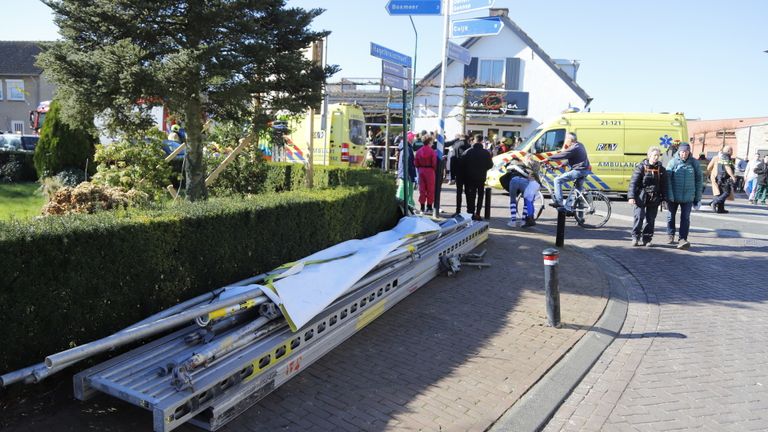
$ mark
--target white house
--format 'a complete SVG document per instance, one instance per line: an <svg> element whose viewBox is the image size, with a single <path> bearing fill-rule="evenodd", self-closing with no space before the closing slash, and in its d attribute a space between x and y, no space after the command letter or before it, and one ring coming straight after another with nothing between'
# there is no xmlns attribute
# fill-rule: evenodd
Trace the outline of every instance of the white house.
<svg viewBox="0 0 768 432"><path fill-rule="evenodd" d="M471 62L468 66L449 59L446 69L446 92L444 110L446 136L451 140L457 133L480 134L501 138L527 137L542 123L570 108L585 109L592 99L575 81L578 63L565 60L553 60L516 24L508 16L508 9L490 9L490 16L500 16L504 26L499 35L469 38L461 44L471 52ZM418 83L414 103L414 130L437 130L439 125L438 114L438 102L441 68L440 63Z"/></svg>

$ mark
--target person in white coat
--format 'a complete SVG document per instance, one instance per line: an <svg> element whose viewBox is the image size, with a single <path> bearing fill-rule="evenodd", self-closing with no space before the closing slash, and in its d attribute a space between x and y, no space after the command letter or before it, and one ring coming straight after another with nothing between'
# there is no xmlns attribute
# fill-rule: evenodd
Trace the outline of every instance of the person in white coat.
<svg viewBox="0 0 768 432"><path fill-rule="evenodd" d="M745 183L744 189L748 196L749 202L754 204L757 187L756 180L757 182L757 175L754 171L754 169L762 160L759 155L759 151L755 151L753 158L749 159L744 173L745 179L744 177Z"/></svg>

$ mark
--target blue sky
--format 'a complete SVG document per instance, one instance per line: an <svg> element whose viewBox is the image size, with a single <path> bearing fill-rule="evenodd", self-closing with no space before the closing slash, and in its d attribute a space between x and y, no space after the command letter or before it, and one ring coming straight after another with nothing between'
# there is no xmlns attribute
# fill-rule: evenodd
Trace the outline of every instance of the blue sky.
<svg viewBox="0 0 768 432"><path fill-rule="evenodd" d="M593 111L684 112L688 118L711 119L768 116L768 39L768 1L758 0L677 0L610 1L604 0L496 0L495 7L509 8L509 16L553 58L577 59L582 63L576 80L594 100L591 106ZM288 5L306 8L322 7L327 11L313 23L313 28L332 30L328 44L329 62L340 65L342 70L335 78L375 78L380 72L380 61L369 55L370 41L414 57L415 45L414 31L407 16L389 16L385 9L386 0L288 0ZM0 28L0 40L52 40L58 36L48 7L35 0L0 0L7 18ZM421 77L439 62L443 22L440 16L414 17L418 33L416 76ZM456 15L461 19L480 16L483 12Z"/></svg>

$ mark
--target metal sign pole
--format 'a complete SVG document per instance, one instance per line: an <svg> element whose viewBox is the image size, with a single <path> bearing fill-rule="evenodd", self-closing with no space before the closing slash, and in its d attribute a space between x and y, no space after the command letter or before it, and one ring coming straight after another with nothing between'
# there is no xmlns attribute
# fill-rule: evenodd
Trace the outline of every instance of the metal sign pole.
<svg viewBox="0 0 768 432"><path fill-rule="evenodd" d="M409 162L408 160L409 156L407 136L407 117L405 114L406 110L405 109L407 102L407 90L402 90L403 115L402 116L403 138L403 182L404 187L403 196L403 214L407 216L409 213L409 209L408 205L409 201L410 180L409 171Z"/></svg>

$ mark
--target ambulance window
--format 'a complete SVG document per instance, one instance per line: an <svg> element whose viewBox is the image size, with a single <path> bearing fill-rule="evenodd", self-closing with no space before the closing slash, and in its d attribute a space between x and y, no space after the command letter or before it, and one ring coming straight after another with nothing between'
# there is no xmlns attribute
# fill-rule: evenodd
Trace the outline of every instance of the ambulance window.
<svg viewBox="0 0 768 432"><path fill-rule="evenodd" d="M349 138L352 143L356 145L363 145L365 142L365 133L364 122L360 120L354 120L350 119L349 122Z"/></svg>
<svg viewBox="0 0 768 432"><path fill-rule="evenodd" d="M548 131L537 140L534 147L536 153L557 151L561 149L564 143L565 137L565 129L557 129Z"/></svg>

